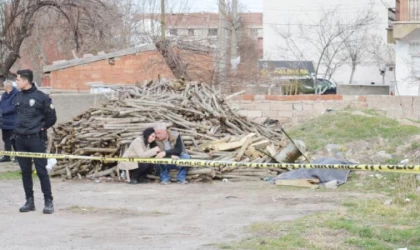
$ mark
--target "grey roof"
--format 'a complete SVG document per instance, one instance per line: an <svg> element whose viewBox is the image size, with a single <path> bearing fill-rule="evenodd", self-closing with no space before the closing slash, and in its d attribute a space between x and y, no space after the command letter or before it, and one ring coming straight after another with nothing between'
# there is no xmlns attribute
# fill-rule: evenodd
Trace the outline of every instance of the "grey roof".
<svg viewBox="0 0 420 250"><path fill-rule="evenodd" d="M82 58L78 58L70 60L65 60L53 62L54 64L43 67L43 72L49 72L80 65L87 64L93 62L99 61L122 56L134 54L145 51L153 51L157 49L154 44L143 44L134 47L113 52L95 55L94 57L93 55L86 57Z"/></svg>

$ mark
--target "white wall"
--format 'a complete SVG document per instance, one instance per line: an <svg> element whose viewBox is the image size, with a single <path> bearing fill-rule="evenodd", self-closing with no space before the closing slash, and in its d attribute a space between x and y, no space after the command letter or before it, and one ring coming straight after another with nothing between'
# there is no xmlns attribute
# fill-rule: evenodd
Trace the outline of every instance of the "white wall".
<svg viewBox="0 0 420 250"><path fill-rule="evenodd" d="M343 22L349 21L361 12L370 7L377 16L376 26L368 31L373 34L378 34L386 41L386 29L388 25L388 15L387 6L391 7L395 6L395 0L383 0L384 4L379 0L349 0L264 0L264 60L296 60L298 56L279 49L286 46L283 40L278 34L279 31L289 30L292 34L296 34L299 24L310 25L317 24L322 15L322 9L332 10L339 6L337 11L342 17ZM374 81L377 84L382 84L382 77L379 71L379 66L375 63L371 62L367 65L358 67L354 76L354 83L363 84L369 84ZM298 59L314 61L317 59L312 45L309 42L305 44L296 44L304 54ZM349 80L351 71L350 66L345 66L335 73L333 78L336 82L347 84ZM389 74L386 79L393 75Z"/></svg>
<svg viewBox="0 0 420 250"><path fill-rule="evenodd" d="M404 40L396 40L396 79L397 83L396 88L396 95L400 95L419 96L419 80L414 77L412 72L413 68L413 63L412 58L410 54L410 41L414 41L411 39Z"/></svg>

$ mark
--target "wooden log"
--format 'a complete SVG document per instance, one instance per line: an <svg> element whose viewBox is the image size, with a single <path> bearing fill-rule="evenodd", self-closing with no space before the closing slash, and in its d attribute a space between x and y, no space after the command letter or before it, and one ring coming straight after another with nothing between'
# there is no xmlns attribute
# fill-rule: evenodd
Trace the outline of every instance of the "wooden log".
<svg viewBox="0 0 420 250"><path fill-rule="evenodd" d="M99 171L93 174L88 175L87 178L98 178L104 176L110 175L113 172L117 170L117 169L116 165L115 167L102 171L99 172Z"/></svg>
<svg viewBox="0 0 420 250"><path fill-rule="evenodd" d="M116 152L117 148L89 148L85 147L87 148L81 148L76 150L76 154L80 154L95 153L112 153Z"/></svg>
<svg viewBox="0 0 420 250"><path fill-rule="evenodd" d="M249 145L251 143L252 139L253 136L249 136L241 147L237 154L235 158L236 161L240 161L245 151Z"/></svg>
<svg viewBox="0 0 420 250"><path fill-rule="evenodd" d="M273 151L279 152L284 143L283 136L271 128L256 124L243 118L230 108L224 97L212 87L199 83L186 83L182 81L173 81L161 80L146 82L147 87L141 85L131 86L118 93L118 98L111 98L101 107L89 110L76 117L72 121L57 125L54 130L52 151L59 153L73 154L80 153L86 155L105 156L109 157L122 155L132 141L137 137L141 136L144 128L153 126L157 121L166 123L171 129L179 132L183 138L189 154L194 158L201 159L214 159L227 161L240 160L246 162L270 162L271 158L267 158L258 150L265 150L266 145L272 145ZM106 171L110 165L96 162L80 162L67 167L72 177L89 175ZM235 169L217 167L218 171L228 172ZM251 133L255 134L249 144L247 137ZM207 178L195 177L202 182ZM58 174L67 176L67 172ZM257 173L252 170L247 173ZM244 147L245 142L250 145ZM113 176L113 172L106 176ZM60 169L65 171L65 166ZM58 172L57 167L53 172Z"/></svg>
<svg viewBox="0 0 420 250"><path fill-rule="evenodd" d="M242 146L246 141L249 137L251 137L255 135L256 134L252 133L244 137L239 141L232 142L226 143L221 143L213 145L212 146L213 149L215 150L224 151L238 148Z"/></svg>
<svg viewBox="0 0 420 250"><path fill-rule="evenodd" d="M195 175L195 174L204 175L208 175L212 177L214 177L216 175L216 171L214 169L210 168L191 168L190 170L189 168L188 174Z"/></svg>

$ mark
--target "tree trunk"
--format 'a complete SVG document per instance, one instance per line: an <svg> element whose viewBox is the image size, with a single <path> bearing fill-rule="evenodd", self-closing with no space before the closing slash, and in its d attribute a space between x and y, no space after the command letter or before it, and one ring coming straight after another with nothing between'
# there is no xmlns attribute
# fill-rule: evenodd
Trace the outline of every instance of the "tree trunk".
<svg viewBox="0 0 420 250"><path fill-rule="evenodd" d="M356 70L356 66L357 66L355 62L356 61L352 61L351 73L349 81L349 84L352 84L353 82L354 75Z"/></svg>

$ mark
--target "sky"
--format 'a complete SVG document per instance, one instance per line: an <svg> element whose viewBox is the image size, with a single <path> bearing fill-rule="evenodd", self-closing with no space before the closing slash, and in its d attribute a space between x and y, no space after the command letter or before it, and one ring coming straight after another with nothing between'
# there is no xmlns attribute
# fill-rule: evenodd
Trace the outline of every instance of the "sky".
<svg viewBox="0 0 420 250"><path fill-rule="evenodd" d="M190 3L192 3L191 11L200 11L213 12L217 12L218 8L218 0L189 0ZM257 12L262 12L263 8L263 0L237 0L240 5L244 6L244 11Z"/></svg>

